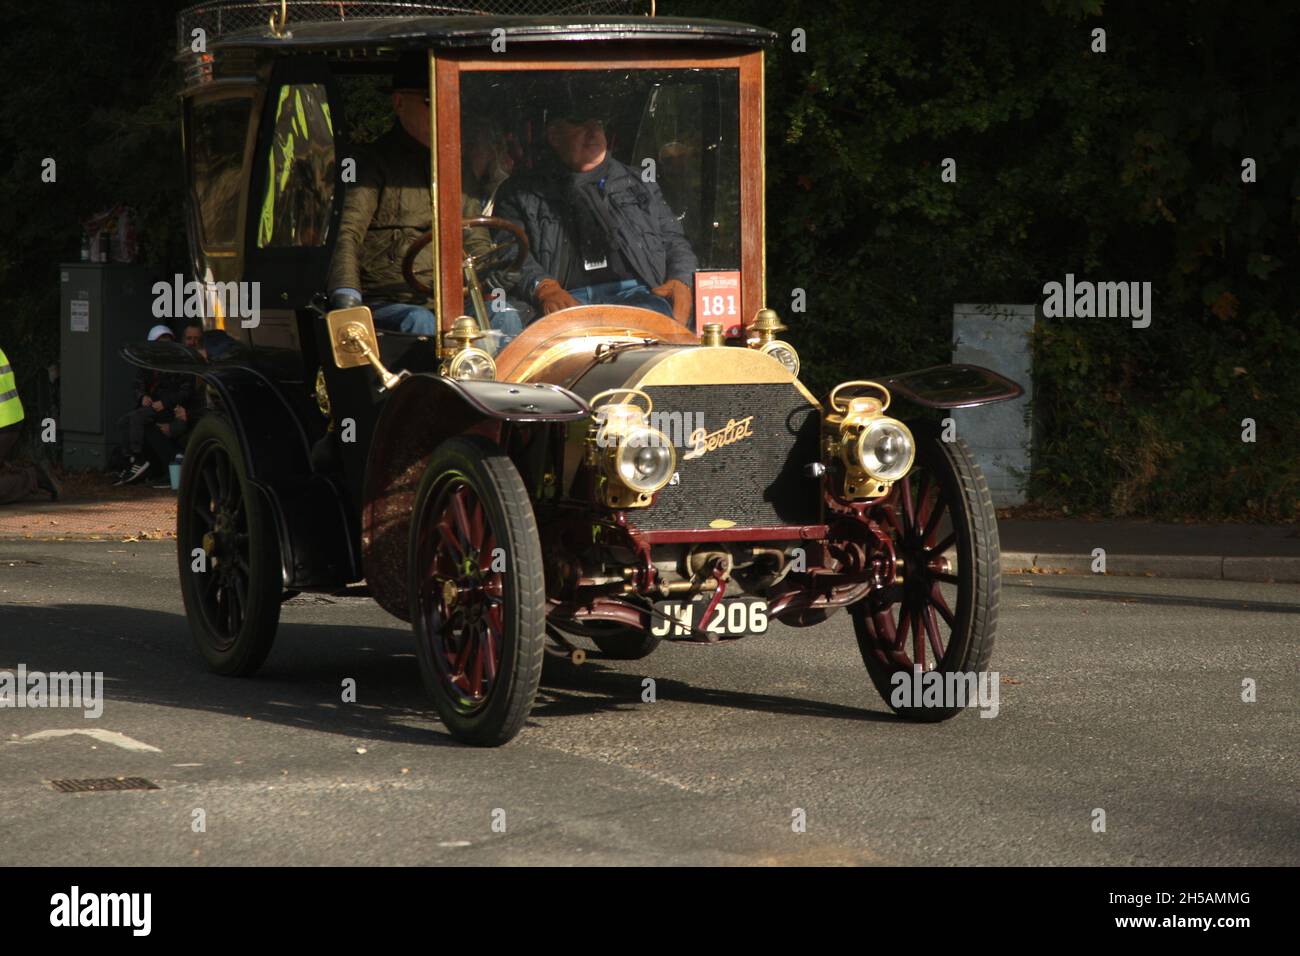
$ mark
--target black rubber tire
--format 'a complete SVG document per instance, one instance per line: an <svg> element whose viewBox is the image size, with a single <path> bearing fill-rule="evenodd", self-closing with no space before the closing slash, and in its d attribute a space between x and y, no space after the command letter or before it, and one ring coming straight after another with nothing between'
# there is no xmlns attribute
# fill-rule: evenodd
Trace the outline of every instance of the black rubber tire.
<svg viewBox="0 0 1300 956"><path fill-rule="evenodd" d="M475 746L500 746L515 737L530 714L541 677L546 637L546 606L544 572L539 536L527 489L510 458L496 444L477 436L464 436L442 442L431 457L417 491L412 517L408 557L411 616L422 678L440 717L454 738ZM427 629L421 602L422 586L419 555L421 523L430 519L427 513L449 482L462 479L469 485L482 505L498 546L504 548L507 572L502 575L503 634L500 666L484 701L469 713L457 702L445 685Z"/></svg>
<svg viewBox="0 0 1300 956"><path fill-rule="evenodd" d="M1000 548L995 510L986 481L968 445L959 437L944 443L939 428L927 422L909 423L917 443L916 465L929 469L938 479L949 508L952 528L956 535L958 606L953 610L957 626L952 630L942 661L934 669L941 672L983 673L988 670L996 637L1000 592ZM874 686L888 705L903 718L920 722L938 722L955 716L963 708L926 706L896 707L891 700L894 676L901 668L881 658L868 614L869 598L849 608L861 654Z"/></svg>
<svg viewBox="0 0 1300 956"><path fill-rule="evenodd" d="M195 428L182 465L177 508L177 558L183 600L195 647L211 671L226 676L246 677L254 673L266 659L274 642L282 601L283 579L279 542L270 511L260 492L249 482L237 433L227 420L216 413L206 415ZM207 555L207 570L195 572L193 548L203 548L203 536L208 529L200 515L203 511L217 518L218 512L234 513L228 556ZM238 584L222 585L226 572L234 573L242 562L245 588L239 603L238 627L231 627L230 598L223 605L213 591L239 594ZM209 480L221 483L219 474L228 474L228 483L215 498Z"/></svg>

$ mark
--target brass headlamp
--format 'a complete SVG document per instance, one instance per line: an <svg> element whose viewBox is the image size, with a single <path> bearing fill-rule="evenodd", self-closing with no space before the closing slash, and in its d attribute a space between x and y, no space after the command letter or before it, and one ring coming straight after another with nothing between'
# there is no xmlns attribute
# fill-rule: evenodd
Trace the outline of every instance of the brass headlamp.
<svg viewBox="0 0 1300 956"><path fill-rule="evenodd" d="M888 391L877 383L865 381L844 382L831 391L828 401L831 410L824 418L824 449L826 456L842 463L844 472L843 497L852 501L877 498L887 493L896 481L907 475L915 458L915 440L907 426L884 413L891 401ZM849 387L873 387L880 396L862 395L841 399L840 392Z"/></svg>
<svg viewBox="0 0 1300 956"><path fill-rule="evenodd" d="M588 435L587 458L599 471L601 492L606 507L635 508L649 505L655 492L670 482L676 467L676 454L667 436L648 424L653 401L643 390L631 388L605 390L590 399L593 415ZM624 395L630 400L598 403L602 397ZM644 409L632 400L638 398L644 401Z"/></svg>

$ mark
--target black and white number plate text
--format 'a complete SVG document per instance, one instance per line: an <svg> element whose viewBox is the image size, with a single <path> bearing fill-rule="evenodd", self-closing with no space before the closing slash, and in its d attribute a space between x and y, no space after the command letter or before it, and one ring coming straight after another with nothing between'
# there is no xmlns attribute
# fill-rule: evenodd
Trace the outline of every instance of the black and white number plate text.
<svg viewBox="0 0 1300 956"><path fill-rule="evenodd" d="M708 603L708 595L698 595L691 601L661 601L654 603L658 615L652 621L651 634L668 639L690 638L693 627L702 625L702 630L719 638L733 638L765 633L768 627L767 602L759 598L741 597L721 600L707 621L700 622Z"/></svg>

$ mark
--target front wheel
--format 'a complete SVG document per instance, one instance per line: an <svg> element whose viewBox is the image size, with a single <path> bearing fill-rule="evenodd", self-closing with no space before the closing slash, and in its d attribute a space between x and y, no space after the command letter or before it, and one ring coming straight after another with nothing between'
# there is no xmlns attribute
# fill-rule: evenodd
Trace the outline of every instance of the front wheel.
<svg viewBox="0 0 1300 956"><path fill-rule="evenodd" d="M996 631L1000 588L1000 552L995 513L987 483L964 440L942 441L938 428L925 424L912 425L917 443L916 463L907 477L897 483L888 498L872 510L871 517L892 536L902 581L872 594L850 608L859 647L869 675L881 696L900 716L917 721L947 720L972 702L969 695L990 662ZM959 687L964 701L954 696ZM961 681L947 675L964 675Z"/></svg>
<svg viewBox="0 0 1300 956"><path fill-rule="evenodd" d="M540 680L545 646L545 601L544 576L538 532L527 490L513 463L494 443L473 436L447 440L434 452L417 492L411 527L408 587L421 674L441 719L455 738L472 745L495 746L506 743L520 731L531 709Z"/></svg>

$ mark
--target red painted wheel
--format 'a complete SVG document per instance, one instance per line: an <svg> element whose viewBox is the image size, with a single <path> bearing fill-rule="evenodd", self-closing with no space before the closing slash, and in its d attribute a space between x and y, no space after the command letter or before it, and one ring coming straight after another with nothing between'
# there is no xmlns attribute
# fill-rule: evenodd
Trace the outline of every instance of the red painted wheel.
<svg viewBox="0 0 1300 956"><path fill-rule="evenodd" d="M968 446L959 437L946 443L932 425L912 425L917 442L916 462L908 476L896 484L890 495L871 515L893 538L900 582L872 594L851 609L861 654L876 688L895 711L911 720L934 721L953 717L961 708L948 701L927 706L900 693L901 674L911 681L915 667L924 672L976 674L987 670L995 637L1000 585L999 546L995 513L988 488Z"/></svg>
<svg viewBox="0 0 1300 956"><path fill-rule="evenodd" d="M442 444L432 457L418 491L411 530L410 583L413 622L422 674L441 718L453 735L467 743L490 746L503 744L518 733L529 713L539 683L545 637L544 579L536 525L525 486L509 458L491 443L479 438L457 438Z"/></svg>

